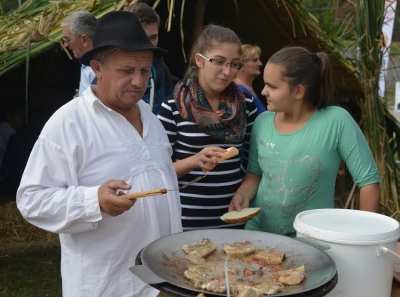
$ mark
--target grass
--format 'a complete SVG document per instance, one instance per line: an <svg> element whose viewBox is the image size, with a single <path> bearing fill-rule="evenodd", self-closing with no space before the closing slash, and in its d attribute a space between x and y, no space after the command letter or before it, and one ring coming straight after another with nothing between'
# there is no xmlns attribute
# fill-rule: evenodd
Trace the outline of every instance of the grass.
<svg viewBox="0 0 400 297"><path fill-rule="evenodd" d="M56 247L52 247L33 251L16 254L6 255L0 255L0 297L62 297L61 287L60 264L60 248Z"/></svg>

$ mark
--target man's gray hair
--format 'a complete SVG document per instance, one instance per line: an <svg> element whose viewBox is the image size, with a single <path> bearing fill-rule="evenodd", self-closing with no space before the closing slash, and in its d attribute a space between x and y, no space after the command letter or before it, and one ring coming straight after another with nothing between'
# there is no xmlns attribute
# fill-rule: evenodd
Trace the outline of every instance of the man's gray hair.
<svg viewBox="0 0 400 297"><path fill-rule="evenodd" d="M62 21L61 26L62 28L66 27L70 27L70 31L72 35L77 36L84 34L88 35L91 40L93 40L94 32L97 20L92 14L86 11L77 11L69 15Z"/></svg>

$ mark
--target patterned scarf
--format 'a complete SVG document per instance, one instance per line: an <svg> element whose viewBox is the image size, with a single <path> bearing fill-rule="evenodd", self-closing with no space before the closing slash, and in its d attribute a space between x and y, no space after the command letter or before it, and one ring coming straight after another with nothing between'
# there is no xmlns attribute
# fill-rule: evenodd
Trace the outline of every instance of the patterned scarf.
<svg viewBox="0 0 400 297"><path fill-rule="evenodd" d="M245 97L239 90L235 83L232 82L222 93L221 100L218 113L214 112L211 106L205 97L202 89L199 85L195 73L188 78L184 78L176 84L174 91L175 102L178 110L183 118L187 120L189 119L196 122L199 127L200 131L205 133L218 140L229 143L242 143L246 132L247 121L245 116L246 112L246 108Z"/></svg>

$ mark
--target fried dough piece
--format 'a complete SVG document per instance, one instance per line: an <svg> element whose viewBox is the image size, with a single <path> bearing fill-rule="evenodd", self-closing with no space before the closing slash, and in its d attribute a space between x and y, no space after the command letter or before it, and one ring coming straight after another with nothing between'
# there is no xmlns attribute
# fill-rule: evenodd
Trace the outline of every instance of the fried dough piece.
<svg viewBox="0 0 400 297"><path fill-rule="evenodd" d="M184 271L184 276L192 282L194 287L197 288L201 288L201 285L204 283L210 281L197 273L189 270L185 270L187 271Z"/></svg>
<svg viewBox="0 0 400 297"><path fill-rule="evenodd" d="M184 270L184 276L192 282L194 287L197 288L206 290L217 293L224 293L226 290L225 280L215 279L210 279L212 278L202 276L202 275L195 271L186 270L185 272Z"/></svg>
<svg viewBox="0 0 400 297"><path fill-rule="evenodd" d="M231 294L236 295L241 294L241 292L245 291L249 288L251 288L251 284L249 282L241 281L233 281L235 282L230 282L229 285Z"/></svg>
<svg viewBox="0 0 400 297"><path fill-rule="evenodd" d="M186 255L186 259L188 259L191 263L196 264L205 264L206 262L204 258L198 257L195 253L191 253L191 254Z"/></svg>
<svg viewBox="0 0 400 297"><path fill-rule="evenodd" d="M230 256L237 256L249 254L254 252L255 251L255 247L253 245L250 241L246 241L244 242L236 242L232 244L229 244L223 245L223 248L226 254Z"/></svg>
<svg viewBox="0 0 400 297"><path fill-rule="evenodd" d="M213 280L206 283L204 283L201 286L202 289L216 293L222 293L226 292L226 285L225 281L217 280Z"/></svg>
<svg viewBox="0 0 400 297"><path fill-rule="evenodd" d="M187 270L194 272L203 277L209 280L220 279L218 278L224 279L225 275L225 273L224 266L220 263L215 262L217 263L208 263L201 265L190 265ZM228 275L230 280L236 280L237 272L233 269L229 267L228 270Z"/></svg>
<svg viewBox="0 0 400 297"><path fill-rule="evenodd" d="M184 252L189 255L189 254L194 255L200 258L203 258L215 251L217 247L211 240L207 238L203 238L201 242L199 243L194 243L193 245L189 245L185 244L183 247Z"/></svg>
<svg viewBox="0 0 400 297"><path fill-rule="evenodd" d="M262 261L264 265L271 264L281 264L283 263L283 259L285 254L283 252L279 252L273 253L268 251L262 250L258 250L253 256L256 260L260 260Z"/></svg>
<svg viewBox="0 0 400 297"><path fill-rule="evenodd" d="M287 285L296 285L301 283L304 279L306 275L304 265L303 265L296 268L277 272L278 280L278 282Z"/></svg>
<svg viewBox="0 0 400 297"><path fill-rule="evenodd" d="M284 290L284 285L280 283L275 282L271 280L269 281L265 281L253 287L254 288L262 293L262 294L267 295L275 294Z"/></svg>
<svg viewBox="0 0 400 297"><path fill-rule="evenodd" d="M238 296L239 297L262 297L263 294L259 291L256 289L252 287L247 287L247 288L240 292Z"/></svg>

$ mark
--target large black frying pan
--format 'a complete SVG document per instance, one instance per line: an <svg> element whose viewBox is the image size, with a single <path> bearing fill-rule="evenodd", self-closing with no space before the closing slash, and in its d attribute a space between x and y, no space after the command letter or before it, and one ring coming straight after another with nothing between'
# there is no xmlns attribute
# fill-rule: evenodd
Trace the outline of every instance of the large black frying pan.
<svg viewBox="0 0 400 297"><path fill-rule="evenodd" d="M251 241L255 247L266 247L276 249L284 252L286 257L283 265L285 269L294 268L304 264L307 275L305 279L301 284L292 286L286 286L284 291L273 296L291 296L310 291L322 286L331 280L336 274L336 268L334 262L325 252L310 245L292 238L269 233L254 231L230 229L211 229L209 230L202 230L179 233L164 237L152 242L143 249L141 253L141 262L143 267L137 266L131 267L131 271L145 281L152 284L166 282L181 288L197 292L202 292L209 296L226 296L226 294L219 294L194 288L188 280L183 276L183 272L189 264L182 249L183 245L201 241L204 238L208 238L213 242L221 249L223 244L244 241Z"/></svg>

